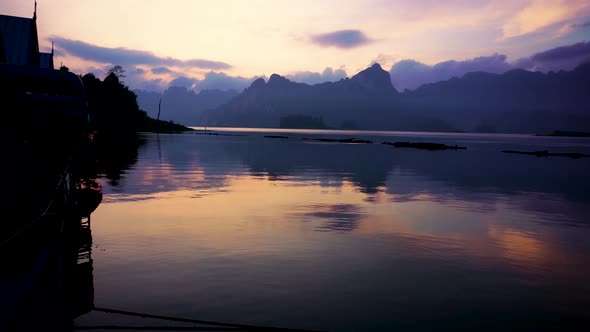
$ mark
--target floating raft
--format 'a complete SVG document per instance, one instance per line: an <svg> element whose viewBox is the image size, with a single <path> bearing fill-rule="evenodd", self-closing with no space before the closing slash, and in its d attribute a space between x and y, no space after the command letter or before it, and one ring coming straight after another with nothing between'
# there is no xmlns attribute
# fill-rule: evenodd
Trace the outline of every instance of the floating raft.
<svg viewBox="0 0 590 332"><path fill-rule="evenodd" d="M278 135L266 135L263 137L267 138L284 139L288 139L288 136Z"/></svg>
<svg viewBox="0 0 590 332"><path fill-rule="evenodd" d="M501 152L506 153L519 154L530 155L540 157L546 157L555 156L564 157L568 157L576 159L587 157L590 157L590 155L581 153L573 152L575 153L561 153L549 152L545 150L543 151L526 151L508 150L504 150Z"/></svg>
<svg viewBox="0 0 590 332"><path fill-rule="evenodd" d="M365 144L372 144L373 142L369 140L364 140L353 138L334 139L326 138L312 138L311 140L322 142L329 142L344 143ZM307 138L302 138L305 139L309 139Z"/></svg>
<svg viewBox="0 0 590 332"><path fill-rule="evenodd" d="M417 143L409 142L384 142L381 144L389 145L393 146L397 148L411 148L429 150L456 150L467 149L466 147L456 146L458 145L451 146L439 143L415 142Z"/></svg>

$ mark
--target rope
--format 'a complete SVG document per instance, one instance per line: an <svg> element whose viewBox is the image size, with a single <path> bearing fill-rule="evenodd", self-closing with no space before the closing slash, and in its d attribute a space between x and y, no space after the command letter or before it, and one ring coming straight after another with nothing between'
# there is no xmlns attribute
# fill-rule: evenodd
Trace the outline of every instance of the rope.
<svg viewBox="0 0 590 332"><path fill-rule="evenodd" d="M93 310L96 311L108 313L117 314L147 318L159 319L163 320L180 322L198 324L221 326L228 328L239 329L244 329L248 331L280 331L307 332L311 332L311 330L307 330L284 328L271 327L237 324L228 323L211 321L199 320L185 318L166 316L134 312L98 307L94 307Z"/></svg>
<svg viewBox="0 0 590 332"><path fill-rule="evenodd" d="M124 326L109 325L105 326L79 326L75 327L75 330L130 330L153 331L246 331L246 330L229 327L201 327L197 326L189 327L162 326Z"/></svg>

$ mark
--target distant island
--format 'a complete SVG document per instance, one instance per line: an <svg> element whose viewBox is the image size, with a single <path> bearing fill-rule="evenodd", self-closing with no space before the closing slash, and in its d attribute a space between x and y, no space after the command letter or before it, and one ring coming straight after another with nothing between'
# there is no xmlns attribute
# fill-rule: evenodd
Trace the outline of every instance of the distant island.
<svg viewBox="0 0 590 332"><path fill-rule="evenodd" d="M538 136L548 136L567 137L590 137L590 132L572 131L557 130L551 132L540 134L535 135Z"/></svg>
<svg viewBox="0 0 590 332"><path fill-rule="evenodd" d="M288 115L280 118L279 127L287 129L318 129L337 130L335 129L344 130L356 130L360 129L359 125L355 121L349 120L343 120L339 127L328 126L324 121L322 117L317 117L309 115Z"/></svg>

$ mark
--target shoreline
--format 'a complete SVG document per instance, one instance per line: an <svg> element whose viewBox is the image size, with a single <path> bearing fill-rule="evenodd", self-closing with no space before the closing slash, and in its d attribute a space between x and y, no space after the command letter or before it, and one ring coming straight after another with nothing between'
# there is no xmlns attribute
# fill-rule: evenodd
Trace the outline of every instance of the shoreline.
<svg viewBox="0 0 590 332"><path fill-rule="evenodd" d="M328 135L339 134L351 136L413 136L417 135L426 136L439 136L444 135L462 137L460 136L474 137L472 136L493 137L537 137L541 138L545 137L566 138L590 138L590 136L575 136L551 135L528 133L487 133L465 132L446 132L424 131L407 131L385 130L353 130L331 129L306 129L284 128L245 127L223 127L185 126L192 129L192 132L231 132L254 133L278 133L301 134L323 134Z"/></svg>

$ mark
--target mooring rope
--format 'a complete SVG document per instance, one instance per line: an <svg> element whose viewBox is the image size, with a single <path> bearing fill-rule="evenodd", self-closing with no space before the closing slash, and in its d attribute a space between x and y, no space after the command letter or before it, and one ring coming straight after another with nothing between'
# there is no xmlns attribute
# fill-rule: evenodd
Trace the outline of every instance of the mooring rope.
<svg viewBox="0 0 590 332"><path fill-rule="evenodd" d="M271 331L314 332L310 330L261 326L238 324L193 319L177 317L158 315L98 307L93 307L94 311L140 317L187 323L217 326L215 327L205 327L201 326L185 327L173 327L139 326L135 327L131 326L76 326L75 329L80 330L92 330L97 329L118 330L167 330L190 331Z"/></svg>
<svg viewBox="0 0 590 332"><path fill-rule="evenodd" d="M131 326L109 325L103 326L81 326L74 328L77 330L116 330L139 331L253 331L229 327L207 327L197 326L187 327L165 326Z"/></svg>

